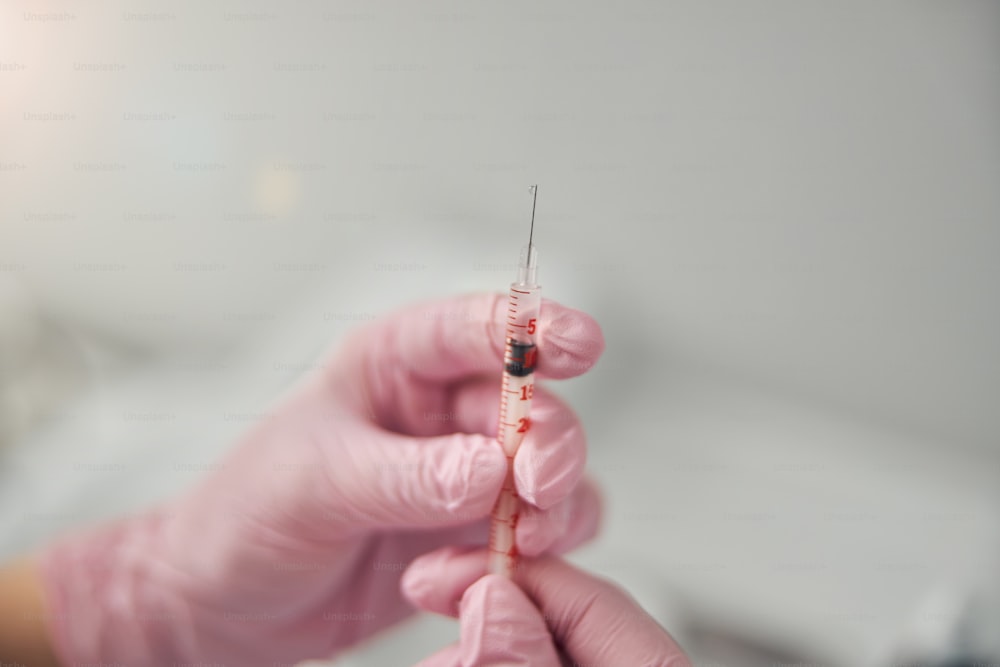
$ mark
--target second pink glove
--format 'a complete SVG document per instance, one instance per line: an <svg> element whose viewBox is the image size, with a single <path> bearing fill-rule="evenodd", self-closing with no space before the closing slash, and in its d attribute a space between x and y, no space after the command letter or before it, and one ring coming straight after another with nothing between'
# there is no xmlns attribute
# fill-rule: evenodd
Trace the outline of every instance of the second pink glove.
<svg viewBox="0 0 1000 667"><path fill-rule="evenodd" d="M398 588L402 570L417 556L442 545L485 542L487 517L502 483L506 461L495 440L505 301L498 295L474 295L407 308L358 332L334 355L326 370L294 391L240 441L216 472L178 499L152 511L63 538L44 550L39 559L54 642L64 664L162 665L208 663L252 667L326 657L412 613ZM558 398L540 388L535 395L532 429L515 460L516 480L522 497L532 504L519 525L518 546L522 552L562 551L594 535L600 506L593 486L580 482L585 460L585 440L578 418ZM558 379L579 375L591 367L604 348L600 328L587 314L545 301L540 324L539 376Z"/></svg>

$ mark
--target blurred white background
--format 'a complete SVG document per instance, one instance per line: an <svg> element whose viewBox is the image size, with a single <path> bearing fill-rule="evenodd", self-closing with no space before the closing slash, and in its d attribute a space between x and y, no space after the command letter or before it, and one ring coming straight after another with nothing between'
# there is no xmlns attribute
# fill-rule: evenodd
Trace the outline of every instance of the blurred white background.
<svg viewBox="0 0 1000 667"><path fill-rule="evenodd" d="M234 435L345 331L410 300L469 290L505 290L527 230L527 184L540 183L536 235L546 296L591 312L605 327L609 350L592 374L561 386L591 430L592 473L606 485L609 507L606 535L578 560L625 583L709 665L807 659L819 664L881 664L904 651L943 652L970 591L997 585L1000 461L1000 4L977 2L684 2L302 2L5 2L0 8L0 322L1 554L27 549L67 526L121 512L177 491L206 470ZM450 625L427 621L353 659L360 664L406 664L450 635Z"/></svg>

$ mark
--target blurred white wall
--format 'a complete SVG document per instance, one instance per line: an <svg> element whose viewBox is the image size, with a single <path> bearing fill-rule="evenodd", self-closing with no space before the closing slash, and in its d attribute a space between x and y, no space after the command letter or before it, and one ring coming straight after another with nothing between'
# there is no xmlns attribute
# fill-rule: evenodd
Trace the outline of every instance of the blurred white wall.
<svg viewBox="0 0 1000 667"><path fill-rule="evenodd" d="M245 333L246 321L321 283L321 273L367 283L381 266L418 265L382 281L388 291L415 278L438 291L474 287L502 288L510 271L476 272L476 264L513 263L524 234L525 184L541 183L538 234L548 295L589 306L657 352L707 362L954 442L996 445L1000 428L1000 299L996 299L1000 245L1000 7L992 3L698 3L228 2L112 3L6 2L0 9L0 264L28 284L54 314L147 346L219 345Z"/></svg>

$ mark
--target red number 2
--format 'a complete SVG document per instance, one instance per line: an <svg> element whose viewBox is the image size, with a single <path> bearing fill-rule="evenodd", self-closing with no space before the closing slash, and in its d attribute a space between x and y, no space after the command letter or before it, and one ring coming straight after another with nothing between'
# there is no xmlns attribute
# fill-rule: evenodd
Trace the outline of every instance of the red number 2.
<svg viewBox="0 0 1000 667"><path fill-rule="evenodd" d="M527 432L530 426L530 418L520 418L518 422L519 425L517 431L519 433L523 433Z"/></svg>

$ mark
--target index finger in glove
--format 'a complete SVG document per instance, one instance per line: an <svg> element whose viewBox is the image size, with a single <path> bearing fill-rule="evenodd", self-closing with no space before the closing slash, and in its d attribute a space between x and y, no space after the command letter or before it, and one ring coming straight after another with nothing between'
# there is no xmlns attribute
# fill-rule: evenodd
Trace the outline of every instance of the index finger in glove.
<svg viewBox="0 0 1000 667"><path fill-rule="evenodd" d="M481 374L499 372L504 355L507 299L503 294L470 294L419 304L399 311L359 331L345 348L345 355L338 358L335 365L348 367L366 381L408 381L446 383ZM538 358L537 373L543 378L562 379L581 375L594 365L604 348L604 340L599 324L587 314L544 298L539 312ZM395 373L388 377L382 372L391 368Z"/></svg>

